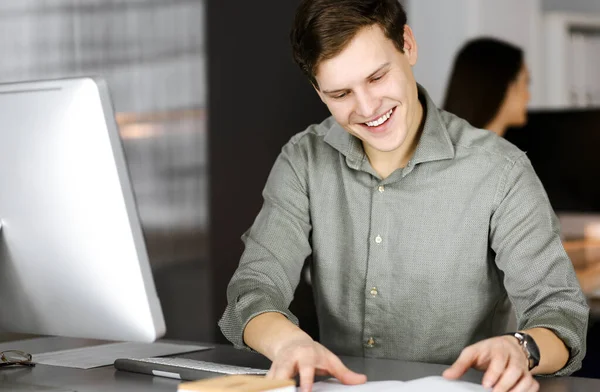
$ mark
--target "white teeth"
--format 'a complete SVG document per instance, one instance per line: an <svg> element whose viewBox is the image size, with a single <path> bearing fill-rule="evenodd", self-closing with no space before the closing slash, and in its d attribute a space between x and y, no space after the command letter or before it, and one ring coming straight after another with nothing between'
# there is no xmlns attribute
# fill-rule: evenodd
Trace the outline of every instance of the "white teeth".
<svg viewBox="0 0 600 392"><path fill-rule="evenodd" d="M380 125L387 121L390 118L393 111L393 109L392 109L378 119L370 122L365 123L370 127L375 127Z"/></svg>

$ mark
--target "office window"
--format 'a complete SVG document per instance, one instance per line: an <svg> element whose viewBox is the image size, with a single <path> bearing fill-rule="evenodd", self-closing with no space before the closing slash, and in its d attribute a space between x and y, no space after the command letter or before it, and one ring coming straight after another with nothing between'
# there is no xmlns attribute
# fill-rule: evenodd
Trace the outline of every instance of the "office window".
<svg viewBox="0 0 600 392"><path fill-rule="evenodd" d="M207 229L206 148L205 111L206 107L204 37L204 1L200 0L20 0L0 3L0 48L3 60L0 64L0 82L101 74L108 81L123 138L142 221L147 234L154 264L198 257L204 252L202 239Z"/></svg>

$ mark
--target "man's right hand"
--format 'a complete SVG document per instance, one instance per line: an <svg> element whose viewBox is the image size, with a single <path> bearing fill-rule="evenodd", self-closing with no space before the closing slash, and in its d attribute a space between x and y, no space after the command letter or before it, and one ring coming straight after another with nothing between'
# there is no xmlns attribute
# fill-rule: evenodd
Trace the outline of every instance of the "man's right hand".
<svg viewBox="0 0 600 392"><path fill-rule="evenodd" d="M346 385L353 385L365 383L367 379L365 375L354 372L347 368L336 355L320 344L307 337L287 342L276 352L270 369L266 378L277 379L289 379L294 377L299 373L301 392L307 392L311 391L315 375L330 375L336 378Z"/></svg>
<svg viewBox="0 0 600 392"><path fill-rule="evenodd" d="M261 353L272 361L272 365L267 375L268 378L277 379L292 379L299 373L301 392L311 391L315 375L330 375L338 379L344 384L361 384L366 382L366 376L353 372L346 367L337 356L320 344L316 342L307 334L281 314L276 312L267 312L250 319L243 333L244 341L248 346Z"/></svg>

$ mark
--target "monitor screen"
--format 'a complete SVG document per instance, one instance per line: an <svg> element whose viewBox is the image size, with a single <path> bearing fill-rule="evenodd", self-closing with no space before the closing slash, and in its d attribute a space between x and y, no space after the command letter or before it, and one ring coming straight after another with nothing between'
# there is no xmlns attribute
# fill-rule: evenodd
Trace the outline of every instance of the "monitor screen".
<svg viewBox="0 0 600 392"><path fill-rule="evenodd" d="M510 129L504 137L527 153L537 174L544 186L554 209L557 213L567 212L600 213L600 182L598 178L600 171L600 109L590 110L534 111L529 113L527 125L522 128Z"/></svg>
<svg viewBox="0 0 600 392"><path fill-rule="evenodd" d="M0 85L0 259L0 329L12 332L129 341L152 341L164 334L165 326L161 307L156 293L142 231L120 139L106 84L100 79L79 78L61 80L5 84Z"/></svg>

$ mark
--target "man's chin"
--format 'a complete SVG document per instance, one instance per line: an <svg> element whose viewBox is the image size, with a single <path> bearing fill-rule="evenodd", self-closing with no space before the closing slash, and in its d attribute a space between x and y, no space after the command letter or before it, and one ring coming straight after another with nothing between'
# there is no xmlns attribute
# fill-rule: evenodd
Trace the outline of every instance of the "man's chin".
<svg viewBox="0 0 600 392"><path fill-rule="evenodd" d="M394 144L388 143L371 143L367 142L370 148L376 151L383 153L389 153L397 150L400 148L401 144L395 143Z"/></svg>

